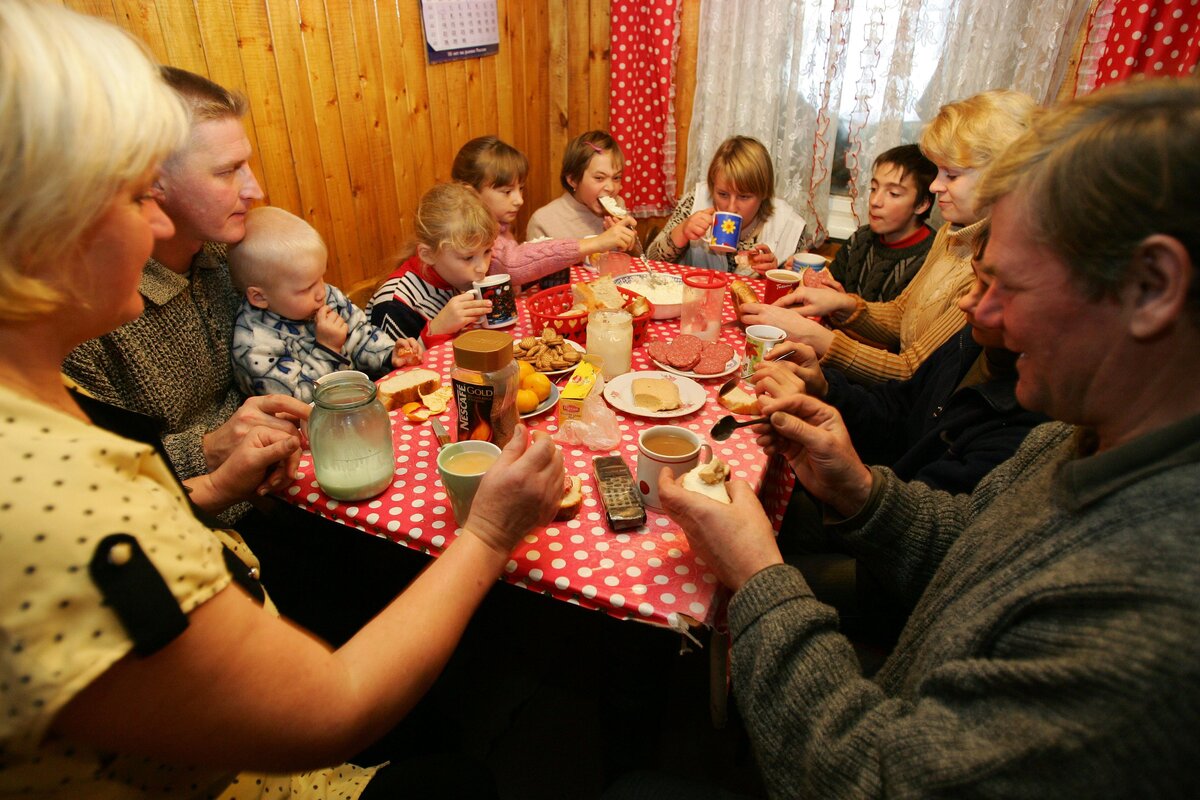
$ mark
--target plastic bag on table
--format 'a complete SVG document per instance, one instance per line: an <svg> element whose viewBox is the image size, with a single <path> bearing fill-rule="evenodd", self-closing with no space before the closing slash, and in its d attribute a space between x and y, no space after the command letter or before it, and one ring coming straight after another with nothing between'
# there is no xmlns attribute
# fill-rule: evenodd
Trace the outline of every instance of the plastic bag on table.
<svg viewBox="0 0 1200 800"><path fill-rule="evenodd" d="M560 424L559 429L552 437L556 443L571 445L581 445L596 451L609 451L615 448L620 441L620 432L615 412L607 406L603 398L604 378L597 373L595 384L583 404L580 419L566 421Z"/></svg>

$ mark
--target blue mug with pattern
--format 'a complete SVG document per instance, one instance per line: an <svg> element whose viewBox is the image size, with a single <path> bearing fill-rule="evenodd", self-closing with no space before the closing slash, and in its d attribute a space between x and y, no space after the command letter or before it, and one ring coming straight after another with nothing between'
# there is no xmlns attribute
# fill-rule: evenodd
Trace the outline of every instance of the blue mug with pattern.
<svg viewBox="0 0 1200 800"><path fill-rule="evenodd" d="M742 222L742 218L738 213L719 211L715 214L708 245L710 250L719 253L732 253L737 252Z"/></svg>

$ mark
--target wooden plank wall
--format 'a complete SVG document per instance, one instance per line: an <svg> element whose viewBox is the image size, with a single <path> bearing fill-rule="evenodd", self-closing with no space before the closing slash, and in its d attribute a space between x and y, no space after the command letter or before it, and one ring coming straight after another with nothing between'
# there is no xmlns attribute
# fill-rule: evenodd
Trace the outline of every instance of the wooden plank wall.
<svg viewBox="0 0 1200 800"><path fill-rule="evenodd" d="M563 147L570 138L587 130L608 127L610 0L497 0L501 24L499 55L433 66L426 63L418 0L59 0L69 7L113 21L143 40L161 61L192 70L248 95L252 111L246 123L255 153L252 163L270 202L307 218L330 244L331 258L327 280L342 287L379 272L413 235L412 216L421 194L436 182L448 180L453 154L475 135L495 134L524 152L531 161L525 205L517 227L522 233L530 212L559 195L558 173Z"/></svg>

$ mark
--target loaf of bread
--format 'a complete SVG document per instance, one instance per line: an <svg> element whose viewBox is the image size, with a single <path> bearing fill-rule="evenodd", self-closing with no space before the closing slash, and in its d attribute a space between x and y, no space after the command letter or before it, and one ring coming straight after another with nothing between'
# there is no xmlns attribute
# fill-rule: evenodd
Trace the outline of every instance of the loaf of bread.
<svg viewBox="0 0 1200 800"><path fill-rule="evenodd" d="M741 307L743 303L756 303L760 302L758 295L752 287L744 281L739 279L735 279L730 282L729 289L736 320L741 324Z"/></svg>
<svg viewBox="0 0 1200 800"><path fill-rule="evenodd" d="M421 402L421 395L430 395L441 387L440 374L424 368L414 368L391 375L379 382L377 386L377 396L389 412L411 402Z"/></svg>
<svg viewBox="0 0 1200 800"><path fill-rule="evenodd" d="M679 408L681 402L678 388L672 381L661 378L635 378L632 383L632 392L634 404L637 408L653 411L667 411Z"/></svg>

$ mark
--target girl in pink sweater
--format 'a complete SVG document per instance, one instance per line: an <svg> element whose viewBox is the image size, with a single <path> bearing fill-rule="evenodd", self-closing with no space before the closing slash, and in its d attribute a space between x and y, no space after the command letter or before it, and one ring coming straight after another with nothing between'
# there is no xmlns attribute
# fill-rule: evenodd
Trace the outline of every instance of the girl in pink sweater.
<svg viewBox="0 0 1200 800"><path fill-rule="evenodd" d="M500 227L500 233L494 244L490 273L508 273L515 284L525 284L545 278L543 286L567 282L566 269L593 253L628 249L636 238L636 231L628 225L615 225L599 235L583 238L552 239L519 244L512 233L512 225L523 202L523 186L528 170L528 159L519 151L491 135L471 140L460 149L453 162L452 178L473 186Z"/></svg>

